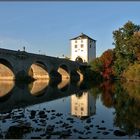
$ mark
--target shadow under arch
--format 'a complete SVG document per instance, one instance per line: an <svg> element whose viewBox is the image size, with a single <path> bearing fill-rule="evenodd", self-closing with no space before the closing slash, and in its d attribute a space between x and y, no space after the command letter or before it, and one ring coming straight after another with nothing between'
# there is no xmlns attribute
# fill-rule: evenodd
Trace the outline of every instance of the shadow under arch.
<svg viewBox="0 0 140 140"><path fill-rule="evenodd" d="M39 79L49 79L50 78L49 75L47 67L43 62L39 61L35 61L30 67L28 71L28 75L31 77L36 80Z"/></svg>
<svg viewBox="0 0 140 140"><path fill-rule="evenodd" d="M9 61L5 59L1 58L0 59L0 80L14 80L15 79L14 70L13 72L13 67Z"/></svg>

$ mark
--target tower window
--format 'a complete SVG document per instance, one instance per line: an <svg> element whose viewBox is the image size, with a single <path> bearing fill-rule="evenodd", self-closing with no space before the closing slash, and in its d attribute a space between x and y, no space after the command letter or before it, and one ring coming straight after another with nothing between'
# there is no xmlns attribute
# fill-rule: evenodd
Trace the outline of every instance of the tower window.
<svg viewBox="0 0 140 140"><path fill-rule="evenodd" d="M77 43L77 40L75 40L75 43Z"/></svg>
<svg viewBox="0 0 140 140"><path fill-rule="evenodd" d="M81 44L81 48L85 47L83 46L85 45Z"/></svg>
<svg viewBox="0 0 140 140"><path fill-rule="evenodd" d="M81 107L81 111L85 110L83 109L85 108Z"/></svg>
<svg viewBox="0 0 140 140"><path fill-rule="evenodd" d="M77 110L77 107L75 107L75 110Z"/></svg>
<svg viewBox="0 0 140 140"><path fill-rule="evenodd" d="M75 45L75 48L77 48L77 45Z"/></svg>
<svg viewBox="0 0 140 140"><path fill-rule="evenodd" d="M81 40L81 43L83 43L83 40Z"/></svg>

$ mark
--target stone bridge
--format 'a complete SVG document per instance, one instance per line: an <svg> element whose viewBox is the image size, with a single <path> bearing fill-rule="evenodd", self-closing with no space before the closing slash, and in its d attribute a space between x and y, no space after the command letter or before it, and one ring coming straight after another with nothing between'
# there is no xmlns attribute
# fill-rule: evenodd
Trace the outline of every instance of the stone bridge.
<svg viewBox="0 0 140 140"><path fill-rule="evenodd" d="M83 75L80 71L80 63L71 61L66 59L59 58L42 55L30 53L23 51L15 51L11 50L3 49L0 48L0 80L12 80L21 79L25 77L31 77L34 79L52 79L71 80L79 80L79 81L83 79Z"/></svg>

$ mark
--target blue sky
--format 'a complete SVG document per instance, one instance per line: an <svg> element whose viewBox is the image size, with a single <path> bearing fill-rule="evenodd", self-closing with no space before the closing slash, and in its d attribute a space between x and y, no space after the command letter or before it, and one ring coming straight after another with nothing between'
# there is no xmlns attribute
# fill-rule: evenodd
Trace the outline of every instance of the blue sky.
<svg viewBox="0 0 140 140"><path fill-rule="evenodd" d="M82 32L86 34L97 41L97 56L99 56L106 50L115 47L111 44L113 43L112 32L125 24L129 20L136 24L140 24L140 2L99 2L95 1L91 2L66 2L62 1L56 2L55 1L51 2L37 2L0 2L0 48L4 48L16 50L20 49L21 51L23 46L26 46L26 51L36 53L40 53L52 56L57 56L61 57L64 53L65 56L70 56L70 39L82 33Z"/></svg>

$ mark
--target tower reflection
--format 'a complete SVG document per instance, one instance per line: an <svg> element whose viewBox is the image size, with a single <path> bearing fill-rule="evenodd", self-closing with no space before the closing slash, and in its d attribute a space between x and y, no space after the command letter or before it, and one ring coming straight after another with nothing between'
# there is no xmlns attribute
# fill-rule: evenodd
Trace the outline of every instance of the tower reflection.
<svg viewBox="0 0 140 140"><path fill-rule="evenodd" d="M74 95L71 96L71 115L74 116L81 118L81 119L84 118L94 115L96 111L96 101L95 97L91 95L89 91L85 92L82 92L84 93L80 96Z"/></svg>

